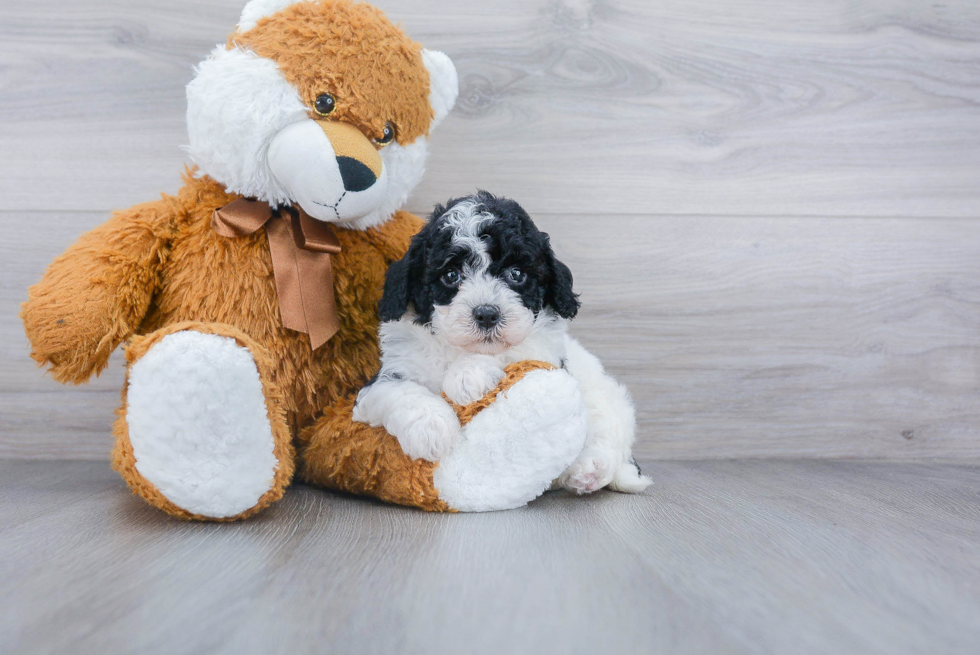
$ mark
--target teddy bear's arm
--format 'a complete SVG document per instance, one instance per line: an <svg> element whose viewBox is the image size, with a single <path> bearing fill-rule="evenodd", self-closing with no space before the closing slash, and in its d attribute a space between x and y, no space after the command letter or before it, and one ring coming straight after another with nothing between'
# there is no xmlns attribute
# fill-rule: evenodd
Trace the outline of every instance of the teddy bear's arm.
<svg viewBox="0 0 980 655"><path fill-rule="evenodd" d="M140 205L118 213L104 224L87 233L51 264L40 282L28 289L28 301L23 304L21 314L32 349L31 357L41 366L48 366L55 380L80 384L104 369L113 350L136 330L146 314L152 297L159 284L162 266L167 257L177 208L174 200L165 197L159 201Z"/></svg>

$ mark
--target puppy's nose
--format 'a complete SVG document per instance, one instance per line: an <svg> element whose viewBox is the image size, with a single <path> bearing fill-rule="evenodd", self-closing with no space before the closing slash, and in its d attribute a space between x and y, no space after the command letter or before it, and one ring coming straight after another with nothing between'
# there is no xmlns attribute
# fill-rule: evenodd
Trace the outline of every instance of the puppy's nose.
<svg viewBox="0 0 980 655"><path fill-rule="evenodd" d="M482 329L487 330L491 329L497 325L500 321L501 317L500 311L498 307L491 305L482 305L477 307L473 311L473 315L476 322Z"/></svg>
<svg viewBox="0 0 980 655"><path fill-rule="evenodd" d="M371 169L363 163L353 158L340 155L337 159L345 190L352 192L358 192L369 188L377 181L377 177Z"/></svg>

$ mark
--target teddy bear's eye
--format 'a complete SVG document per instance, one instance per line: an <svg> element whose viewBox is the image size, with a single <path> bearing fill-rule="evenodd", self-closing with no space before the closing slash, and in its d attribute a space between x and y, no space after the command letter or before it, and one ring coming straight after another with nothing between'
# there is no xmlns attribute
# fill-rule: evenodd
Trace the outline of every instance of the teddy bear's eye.
<svg viewBox="0 0 980 655"><path fill-rule="evenodd" d="M317 114L321 116L329 116L336 108L336 102L332 95L328 94L321 94L315 99L314 108Z"/></svg>
<svg viewBox="0 0 980 655"><path fill-rule="evenodd" d="M395 137L395 127L390 123L386 123L384 129L382 137L373 140L376 145L383 147L391 143Z"/></svg>

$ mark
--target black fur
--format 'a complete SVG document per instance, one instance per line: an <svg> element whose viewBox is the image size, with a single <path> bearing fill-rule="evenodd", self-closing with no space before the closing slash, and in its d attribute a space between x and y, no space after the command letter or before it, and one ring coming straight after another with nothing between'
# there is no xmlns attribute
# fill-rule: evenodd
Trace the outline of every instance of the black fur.
<svg viewBox="0 0 980 655"><path fill-rule="evenodd" d="M504 278L529 310L536 312L547 306L564 319L572 319L581 305L574 291L571 271L555 257L547 234L539 231L523 208L515 201L480 191L476 195L452 200L435 208L428 222L413 239L406 255L390 266L387 272L383 297L378 308L381 321L399 320L411 306L418 316L418 323L430 323L435 306L449 304L458 290L441 282L442 275L450 268L461 269L470 253L455 248L452 243L453 231L445 228L445 214L460 202L473 201L479 204L478 210L492 214L496 219L482 227L480 235L487 244L492 261L488 274ZM528 276L521 285L506 279L506 272L516 265Z"/></svg>

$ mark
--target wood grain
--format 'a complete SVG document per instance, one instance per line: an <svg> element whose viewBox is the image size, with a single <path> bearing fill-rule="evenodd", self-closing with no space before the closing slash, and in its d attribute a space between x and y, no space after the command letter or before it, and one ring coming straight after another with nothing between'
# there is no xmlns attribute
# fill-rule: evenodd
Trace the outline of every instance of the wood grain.
<svg viewBox="0 0 980 655"><path fill-rule="evenodd" d="M181 524L136 500L105 463L0 462L0 649L5 653L73 652L350 653L674 653L974 653L980 634L980 467L842 462L678 462L647 465L657 484L640 497L604 493L582 498L550 493L525 509L480 515L431 515L298 486L266 513L242 524Z"/></svg>
<svg viewBox="0 0 980 655"><path fill-rule="evenodd" d="M633 390L639 408L641 455L660 458L799 457L980 457L980 277L980 184L980 5L964 0L932 5L907 0L832 2L578 0L484 3L467 0L446 5L392 0L379 3L417 39L452 54L462 75L462 95L456 111L434 138L430 172L409 204L423 214L436 202L481 186L520 199L550 233L574 272L586 306L572 330ZM0 221L7 235L0 242L0 456L103 458L123 372L118 354L103 376L77 392L52 383L30 361L16 309L48 262L82 232L105 220L108 208L127 206L176 189L182 162L184 87L197 63L236 21L242 0L133 3L116 0L5 2L0 11L0 85L15 92L0 94Z"/></svg>
<svg viewBox="0 0 980 655"><path fill-rule="evenodd" d="M562 215L542 214L536 220L553 238L558 255L571 267L584 305L571 330L633 391L639 415L638 453L652 458L813 457L907 458L980 456L980 221L966 220L687 217ZM0 285L0 410L5 419L0 454L10 456L103 458L109 447L109 431L124 373L118 354L101 378L78 390L58 386L34 367L16 311L27 289L66 240L47 243L44 234L74 235L102 220L101 214L33 214L29 225L0 247L9 268Z"/></svg>
<svg viewBox="0 0 980 655"><path fill-rule="evenodd" d="M850 216L976 216L980 207L977 179L980 157L980 5L970 0L926 4L912 0L823 2L587 0L458 1L437 6L410 0L383 0L379 3L417 39L448 52L457 62L463 86L458 110L435 135L430 170L413 202L416 209L481 186L522 199L533 211L678 214ZM0 9L0 86L9 91L0 96L0 191L6 208L22 210L104 210L132 205L177 187L185 139L183 86L190 80L192 66L225 37L237 19L243 0L134 3L123 0L8 0Z"/></svg>

